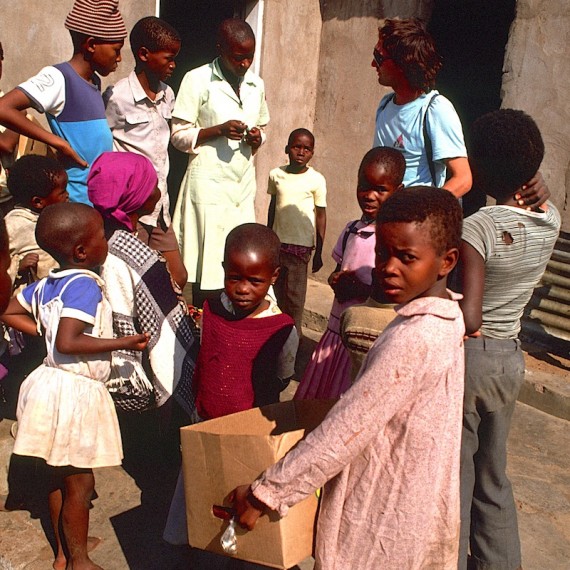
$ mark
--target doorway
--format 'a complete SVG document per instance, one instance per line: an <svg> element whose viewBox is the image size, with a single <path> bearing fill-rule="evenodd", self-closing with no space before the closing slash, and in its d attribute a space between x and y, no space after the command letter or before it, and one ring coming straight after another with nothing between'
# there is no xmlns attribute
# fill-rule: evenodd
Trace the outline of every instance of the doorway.
<svg viewBox="0 0 570 570"><path fill-rule="evenodd" d="M475 119L486 113L500 108L503 63L510 27L515 16L516 0L464 0L460 2L456 0L435 0L433 11L428 28L436 43L438 51L443 58L443 67L437 78L436 88L453 102L462 122L468 151L470 128ZM464 215L470 215L486 204L486 196L474 187L463 199Z"/></svg>

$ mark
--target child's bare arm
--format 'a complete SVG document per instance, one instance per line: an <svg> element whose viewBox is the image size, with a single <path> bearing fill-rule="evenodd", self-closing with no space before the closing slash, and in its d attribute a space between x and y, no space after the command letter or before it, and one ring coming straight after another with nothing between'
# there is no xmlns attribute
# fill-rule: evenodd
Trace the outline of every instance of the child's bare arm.
<svg viewBox="0 0 570 570"><path fill-rule="evenodd" d="M56 347L59 352L63 354L94 354L102 352L110 352L116 350L137 350L142 351L147 346L149 339L149 335L145 334L140 334L113 339L101 338L94 337L84 334L87 324L79 319L64 317L60 319L56 340Z"/></svg>
<svg viewBox="0 0 570 570"><path fill-rule="evenodd" d="M315 252L313 257L312 270L313 273L317 272L323 267L322 252L326 228L326 208L317 206L315 215L316 235L316 241Z"/></svg>
<svg viewBox="0 0 570 570"><path fill-rule="evenodd" d="M24 333L34 336L38 336L37 327L36 322L24 307L19 302L14 296L10 301L5 313L0 318L6 325Z"/></svg>
<svg viewBox="0 0 570 570"><path fill-rule="evenodd" d="M2 133L0 133L0 154L5 154L12 155L19 142L19 134L11 130L7 129Z"/></svg>
<svg viewBox="0 0 570 570"><path fill-rule="evenodd" d="M18 89L14 89L0 99L0 123L4 125L15 132L45 143L56 149L60 155L71 160L84 167L88 165L75 151L68 142L46 130L39 125L28 120L22 112L31 107L32 103L28 96L22 91Z"/></svg>
<svg viewBox="0 0 570 570"><path fill-rule="evenodd" d="M537 172L534 176L515 193L515 198L520 206L526 206L526 210L536 210L542 206L549 198L551 194L549 189L544 180L541 173Z"/></svg>
<svg viewBox="0 0 570 570"><path fill-rule="evenodd" d="M480 329L482 322L482 306L485 276L485 266L484 259L474 247L462 240L460 251L460 276L462 287L463 299L459 301L460 306L463 313L467 335L472 335Z"/></svg>
<svg viewBox="0 0 570 570"><path fill-rule="evenodd" d="M274 224L275 219L276 201L276 196L272 194L268 212L268 219L267 226L272 229Z"/></svg>

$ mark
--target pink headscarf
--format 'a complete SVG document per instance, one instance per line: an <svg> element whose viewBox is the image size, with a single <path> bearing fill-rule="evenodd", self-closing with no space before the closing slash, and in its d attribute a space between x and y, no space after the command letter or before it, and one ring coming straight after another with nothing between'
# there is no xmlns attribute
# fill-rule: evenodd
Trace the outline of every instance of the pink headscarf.
<svg viewBox="0 0 570 570"><path fill-rule="evenodd" d="M112 218L132 231L134 231L129 215L140 209L156 187L158 182L156 171L149 159L141 155L129 152L103 152L94 162L90 170L87 182L89 199L93 204L94 208L100 212L104 219Z"/></svg>

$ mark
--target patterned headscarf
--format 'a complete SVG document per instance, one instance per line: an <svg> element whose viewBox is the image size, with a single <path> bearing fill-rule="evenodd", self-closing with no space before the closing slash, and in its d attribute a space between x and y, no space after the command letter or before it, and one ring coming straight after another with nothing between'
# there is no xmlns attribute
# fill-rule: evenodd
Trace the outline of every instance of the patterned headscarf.
<svg viewBox="0 0 570 570"><path fill-rule="evenodd" d="M89 199L105 219L111 218L127 227L130 231L134 231L129 215L140 209L156 187L158 182L156 171L148 158L138 154L127 152L104 152L94 162L90 170L87 183Z"/></svg>

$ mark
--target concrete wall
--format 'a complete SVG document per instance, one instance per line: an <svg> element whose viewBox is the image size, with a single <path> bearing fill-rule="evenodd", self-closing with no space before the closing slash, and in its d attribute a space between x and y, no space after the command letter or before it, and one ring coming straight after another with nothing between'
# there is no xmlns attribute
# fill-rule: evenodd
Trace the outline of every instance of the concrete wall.
<svg viewBox="0 0 570 570"><path fill-rule="evenodd" d="M58 0L48 3L43 3L36 0L20 0L16 2L2 2L2 16L0 20L0 40L3 44L5 55L2 81L0 86L5 93L24 80L34 75L44 66L69 60L73 51L68 30L64 26L65 19L73 4L72 0ZM119 6L128 30L142 17L154 14L156 0L120 0ZM127 39L122 54L123 60L119 65L118 70L103 81L103 88L128 74L135 66Z"/></svg>
<svg viewBox="0 0 570 570"><path fill-rule="evenodd" d="M546 0L518 0L515 20L511 28L504 66L502 107L521 109L530 114L536 121L542 133L546 148L546 154L541 170L548 183L555 203L561 211L564 231L570 231L570 217L568 213L568 202L570 190L570 82L570 60L568 56L568 46L570 42L570 4L565 0L552 1Z"/></svg>

